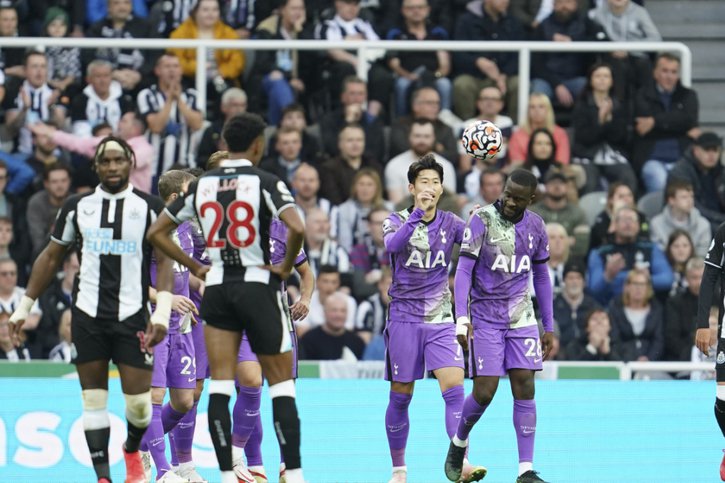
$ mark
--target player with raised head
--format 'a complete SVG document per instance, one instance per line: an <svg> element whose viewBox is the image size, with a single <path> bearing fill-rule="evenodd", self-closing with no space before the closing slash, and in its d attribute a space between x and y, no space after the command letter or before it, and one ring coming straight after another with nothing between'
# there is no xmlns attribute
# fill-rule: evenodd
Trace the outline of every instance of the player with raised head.
<svg viewBox="0 0 725 483"><path fill-rule="evenodd" d="M411 402L415 381L424 377L426 370L432 370L438 380L445 403L445 426L450 439L454 436L464 399L464 365L461 347L457 342L448 278L448 271L455 244L461 244L465 225L464 221L454 214L436 209L443 190L443 169L433 155L426 155L410 165L407 176L409 182L408 189L414 200L414 206L390 215L383 224L385 247L390 254L393 280L390 290L389 314L385 330L386 354L386 380L390 380L391 388L385 421L393 468L391 483L404 483L407 479L407 468L405 464L405 452L409 430L408 406ZM466 462L462 481L477 481L486 476L486 468L472 466Z"/></svg>
<svg viewBox="0 0 725 483"><path fill-rule="evenodd" d="M543 481L533 469L533 455L536 426L536 407L534 399L534 374L542 368L542 360L547 358L553 343L553 309L551 284L546 263L550 256L545 224L540 216L526 209L533 200L537 186L537 178L528 170L516 169L509 176L500 200L475 211L467 221L454 283L456 321L459 328L458 340L464 349L468 348L470 339L469 369L474 382L473 393L466 398L458 427L450 445L445 464L445 473L450 481L459 481L470 432L494 397L501 377L508 374L514 399L513 418L519 451L519 475L516 483L530 483ZM528 285L532 271L534 289L541 312L544 334L541 340Z"/></svg>
<svg viewBox="0 0 725 483"><path fill-rule="evenodd" d="M193 302L189 297L189 268L174 263L173 302L167 337L154 349L154 368L152 378L151 391L153 410L151 422L142 440L141 449L145 472L150 476L150 462L152 458L157 471L156 482L188 482L188 478L183 478L173 471L166 457L165 434L173 429L193 406L193 398L196 385L196 370L195 353L192 335L192 325L197 322L193 318L197 310ZM158 191L167 206L183 194L191 181L197 179L192 175L180 170L170 170L161 176L158 183ZM192 222L184 222L174 231L173 240L188 254L193 254ZM151 272L151 283L155 286L157 266L152 259ZM167 404L163 404L167 386L169 388L170 400ZM156 290L152 287L150 291L150 297L153 303L156 298Z"/></svg>
<svg viewBox="0 0 725 483"><path fill-rule="evenodd" d="M710 341L709 316L711 308L714 304L713 297L719 284L720 290L717 304L719 309L716 363L716 398L714 408L715 417L721 432L725 437L725 337L723 323L725 312L725 222L717 228L705 259L705 269L703 273L698 302L696 345L704 355L709 356ZM725 482L725 453L720 465L720 479Z"/></svg>
<svg viewBox="0 0 725 483"><path fill-rule="evenodd" d="M303 483L300 453L300 425L295 399L295 386L292 376L292 342L282 301L281 284L290 274L303 241L304 227L295 207L293 198L283 182L276 177L256 167L264 153L264 122L257 114L244 113L231 118L225 125L222 135L228 147L230 159L222 161L220 167L206 173L191 185L186 196L169 206L149 230L148 238L157 247L176 261L190 268L195 275L205 279L205 290L200 313L205 322L205 337L212 380L209 387L210 397L208 414L210 431L222 474L222 483L238 483L232 466L231 421L228 404L235 391L234 378L242 332L246 332L251 346L258 358L269 384L273 408L273 419L287 468L287 483ZM183 252L168 236L174 227L195 216L199 217L212 266L208 270ZM281 266L270 266L270 226L275 215L288 227L287 252Z"/></svg>
<svg viewBox="0 0 725 483"><path fill-rule="evenodd" d="M129 182L130 171L135 164L134 151L121 139L109 135L100 142L94 155L94 168L101 182L95 190L68 198L60 210L49 243L35 261L26 293L10 319L16 340L33 303L55 276L68 248L77 246L80 260L80 270L73 294L72 323L73 360L76 365L82 390L84 431L92 461L99 483L110 483L108 447L110 432L110 422L107 409L109 359L117 365L125 398L128 435L123 447L126 466L126 483L142 483L146 481L139 451L140 442L152 416L150 388L154 357L149 349L163 340L168 330L168 316L173 302L170 290L157 292L157 297L161 310L148 323L146 307L150 282L151 245L145 239L146 232L163 208L162 200L135 189ZM157 250L156 255L160 269L168 278L160 281L165 286L171 286L171 261Z"/></svg>

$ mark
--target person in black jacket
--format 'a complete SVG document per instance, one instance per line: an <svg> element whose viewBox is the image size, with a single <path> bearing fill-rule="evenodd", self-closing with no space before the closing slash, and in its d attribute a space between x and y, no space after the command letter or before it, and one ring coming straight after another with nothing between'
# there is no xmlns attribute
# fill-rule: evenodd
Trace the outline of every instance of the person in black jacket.
<svg viewBox="0 0 725 483"><path fill-rule="evenodd" d="M704 272L704 261L700 258L693 258L687 263L685 277L687 284L687 291L669 298L666 305L664 333L665 341L664 360L671 361L690 361L693 343L697 326L696 324L697 306L702 276Z"/></svg>
<svg viewBox="0 0 725 483"><path fill-rule="evenodd" d="M291 187L293 177L296 171L303 162L311 163L302 157L302 138L301 134L298 130L291 128L283 128L278 131L276 135L276 154L272 154L260 163L260 168L264 170L272 173L285 182Z"/></svg>
<svg viewBox="0 0 725 483"><path fill-rule="evenodd" d="M623 359L619 349L619 341L616 332L613 332L609 316L606 311L600 308L594 308L587 316L585 323L585 332L568 344L565 349L566 359L578 361L619 361Z"/></svg>
<svg viewBox="0 0 725 483"><path fill-rule="evenodd" d="M556 296L553 303L554 317L560 330L560 341L562 348L566 348L571 342L581 338L586 335L587 317L592 311L601 308L597 301L585 292L585 282L586 266L578 261L573 261L566 264L563 273L563 287L561 293Z"/></svg>

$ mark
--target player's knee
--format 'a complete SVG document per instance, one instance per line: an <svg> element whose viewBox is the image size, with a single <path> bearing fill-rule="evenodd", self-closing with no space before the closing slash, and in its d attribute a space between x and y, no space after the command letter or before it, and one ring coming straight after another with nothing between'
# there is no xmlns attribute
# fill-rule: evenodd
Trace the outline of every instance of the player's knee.
<svg viewBox="0 0 725 483"><path fill-rule="evenodd" d="M184 391L183 393L174 395L171 399L171 404L174 410L183 413L190 411L193 406L194 402L194 393L191 391Z"/></svg>
<svg viewBox="0 0 725 483"><path fill-rule="evenodd" d="M495 389L492 389L484 385L474 385L473 395L476 402L480 405L485 405L489 404L492 400L495 394Z"/></svg>
<svg viewBox="0 0 725 483"><path fill-rule="evenodd" d="M108 391L104 389L90 389L82 391L83 409L83 420L84 430L92 430L110 427L110 422L107 409Z"/></svg>
<svg viewBox="0 0 725 483"><path fill-rule="evenodd" d="M529 400L534 399L535 391L535 385L533 376L523 379L515 378L511 378L511 382L512 394L514 399L525 400Z"/></svg>
<svg viewBox="0 0 725 483"><path fill-rule="evenodd" d="M262 387L263 384L263 380L261 368L257 371L253 370L249 371L243 370L237 370L237 378L239 385L247 387Z"/></svg>
<svg viewBox="0 0 725 483"><path fill-rule="evenodd" d="M126 417L129 423L139 428L144 428L148 426L152 416L151 393L150 391L144 393L133 395L124 394L126 405Z"/></svg>
<svg viewBox="0 0 725 483"><path fill-rule="evenodd" d="M164 399L166 391L166 389L164 388L155 388L155 387L151 389L151 398L152 404L160 405L163 404Z"/></svg>

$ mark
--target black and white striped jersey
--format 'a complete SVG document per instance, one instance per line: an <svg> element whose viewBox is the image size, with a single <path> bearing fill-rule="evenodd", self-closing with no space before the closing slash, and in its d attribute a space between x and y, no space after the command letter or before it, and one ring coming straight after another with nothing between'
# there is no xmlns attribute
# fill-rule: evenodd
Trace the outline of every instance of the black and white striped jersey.
<svg viewBox="0 0 725 483"><path fill-rule="evenodd" d="M271 219L286 209L295 207L294 199L283 181L272 174L253 166L249 160L224 160L218 169L207 172L190 185L187 195L178 199L166 209L167 214L178 224L197 216L203 231L211 266L210 270L206 275L206 286L238 281L268 283L270 272L259 267L270 263L269 244Z"/></svg>
<svg viewBox="0 0 725 483"><path fill-rule="evenodd" d="M80 268L73 298L75 306L91 317L115 320L123 320L137 313L146 307L150 282L150 265L152 248L145 238L146 231L165 207L160 199L137 190L130 185L127 189L115 194L108 193L99 186L93 191L69 198L60 210L50 240L65 246L76 244L78 248Z"/></svg>

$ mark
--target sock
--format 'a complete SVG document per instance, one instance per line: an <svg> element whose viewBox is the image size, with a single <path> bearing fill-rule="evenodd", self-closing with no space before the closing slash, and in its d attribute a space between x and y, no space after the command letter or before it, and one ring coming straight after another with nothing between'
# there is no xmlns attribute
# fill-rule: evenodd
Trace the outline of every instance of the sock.
<svg viewBox="0 0 725 483"><path fill-rule="evenodd" d="M222 471L221 474L221 483L238 483L238 479L233 471Z"/></svg>
<svg viewBox="0 0 725 483"><path fill-rule="evenodd" d="M159 404L152 404L152 419L143 438L143 446L145 450L150 452L152 458L157 471L157 478L161 477L171 468L166 456L166 450L162 419L163 407Z"/></svg>
<svg viewBox="0 0 725 483"><path fill-rule="evenodd" d="M463 404L461 418L455 436L461 441L466 441L474 425L476 424L483 414L488 406L488 404L481 406L475 399L471 393L465 400Z"/></svg>
<svg viewBox="0 0 725 483"><path fill-rule="evenodd" d="M287 482L291 483L294 481L289 478L290 470L301 469L300 444L300 422L294 397L281 395L272 399L274 426L287 468Z"/></svg>
<svg viewBox="0 0 725 483"><path fill-rule="evenodd" d="M261 393L262 391L260 387L254 387L240 386L236 401L233 410L232 443L235 447L246 448L250 439L250 436L254 429L260 416Z"/></svg>
<svg viewBox="0 0 725 483"><path fill-rule="evenodd" d="M88 429L84 431L94 470L98 479L105 477L110 480L110 472L108 447L110 436L110 426L97 429Z"/></svg>
<svg viewBox="0 0 725 483"><path fill-rule="evenodd" d="M196 422L198 401L195 401L192 407L169 433L170 444L172 451L171 465L175 466L181 463L188 463L192 461L192 448Z"/></svg>
<svg viewBox="0 0 725 483"><path fill-rule="evenodd" d="M463 404L465 396L463 386L461 385L449 389L441 394L445 402L445 419L446 429L449 439L453 437L455 434L460 421Z"/></svg>
<svg viewBox="0 0 725 483"><path fill-rule="evenodd" d="M513 421L515 428L517 440L519 457L519 463L526 462L532 463L533 459L536 425L536 407L535 400L514 400L513 415Z"/></svg>
<svg viewBox="0 0 725 483"><path fill-rule="evenodd" d="M386 411L385 420L387 434L393 467L400 467L405 466L405 452L409 430L409 426L408 407L412 399L412 395L403 394L390 391L389 396L389 403Z"/></svg>
<svg viewBox="0 0 725 483"><path fill-rule="evenodd" d="M725 436L725 400L720 399L716 397L715 410L715 416L718 424L724 436Z"/></svg>
<svg viewBox="0 0 725 483"><path fill-rule="evenodd" d="M304 483L304 480L301 467L296 469L287 469L285 473L285 479L287 483Z"/></svg>
<svg viewBox="0 0 725 483"><path fill-rule="evenodd" d="M232 472L231 431L231 419L228 407L231 396L221 393L211 393L209 398L208 415L208 423L211 436L221 471L222 471L222 481L224 482L225 472Z"/></svg>
<svg viewBox="0 0 725 483"><path fill-rule="evenodd" d="M138 451L142 439L147 429L146 427L140 428L134 425L130 422L127 422L127 438L124 447L127 453L130 453Z"/></svg>
<svg viewBox="0 0 725 483"><path fill-rule="evenodd" d="M263 466L263 461L261 449L261 445L263 438L263 430L261 418L259 414L256 419L256 423L244 448L244 453L246 456L248 467L257 466ZM282 449L280 445L280 456L283 461Z"/></svg>

